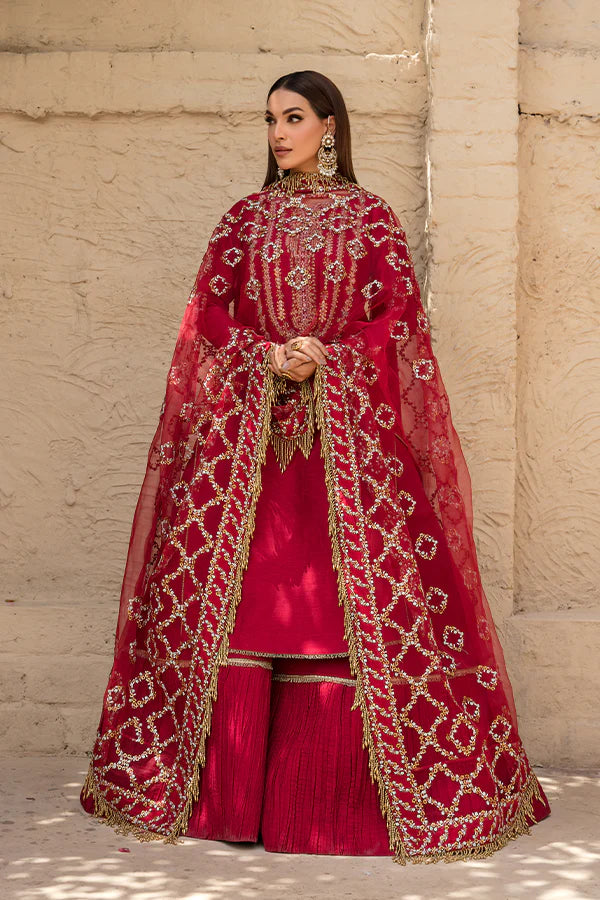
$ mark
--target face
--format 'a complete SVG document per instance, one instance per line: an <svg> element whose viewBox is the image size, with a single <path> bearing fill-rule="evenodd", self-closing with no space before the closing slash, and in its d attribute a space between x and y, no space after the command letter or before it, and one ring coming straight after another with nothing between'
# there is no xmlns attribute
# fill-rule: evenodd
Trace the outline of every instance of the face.
<svg viewBox="0 0 600 900"><path fill-rule="evenodd" d="M270 94L264 119L267 124L269 144L279 166L283 169L301 172L316 172L318 163L317 155L323 134L327 131L327 118L321 119L312 108L308 100L298 93L280 87ZM329 118L330 131L335 134L335 120L333 114ZM277 152L281 149L286 152Z"/></svg>

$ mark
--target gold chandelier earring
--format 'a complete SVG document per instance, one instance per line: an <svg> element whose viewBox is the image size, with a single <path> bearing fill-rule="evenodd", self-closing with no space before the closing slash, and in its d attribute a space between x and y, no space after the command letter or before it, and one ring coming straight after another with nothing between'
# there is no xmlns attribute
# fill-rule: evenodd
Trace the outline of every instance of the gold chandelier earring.
<svg viewBox="0 0 600 900"><path fill-rule="evenodd" d="M337 153L335 147L334 135L329 131L329 115L328 118L327 131L323 134L317 155L318 159L318 170L320 174L327 176L333 176L337 170Z"/></svg>

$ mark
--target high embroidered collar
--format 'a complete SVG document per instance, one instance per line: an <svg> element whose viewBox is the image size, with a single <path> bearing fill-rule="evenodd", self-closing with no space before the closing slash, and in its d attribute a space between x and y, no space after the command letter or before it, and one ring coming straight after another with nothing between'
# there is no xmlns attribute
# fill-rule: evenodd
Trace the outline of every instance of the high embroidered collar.
<svg viewBox="0 0 600 900"><path fill-rule="evenodd" d="M277 181L273 182L268 186L272 190L283 191L287 193L292 193L298 191L323 192L329 190L356 184L346 177L338 173L331 176L327 176L317 172L292 172Z"/></svg>

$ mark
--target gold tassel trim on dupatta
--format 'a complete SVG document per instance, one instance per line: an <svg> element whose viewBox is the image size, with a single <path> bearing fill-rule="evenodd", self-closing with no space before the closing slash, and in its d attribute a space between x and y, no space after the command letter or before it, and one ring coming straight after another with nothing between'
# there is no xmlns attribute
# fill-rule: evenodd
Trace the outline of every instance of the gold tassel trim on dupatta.
<svg viewBox="0 0 600 900"><path fill-rule="evenodd" d="M298 447L308 460L314 441L315 421L315 413L314 398L310 380L307 378L300 383L300 407L306 410L306 424L303 431L288 437L276 430L277 423L271 419L270 426L270 441L282 472L286 469L295 452ZM279 395L285 391L289 384L284 377L277 376L269 370L272 377L271 381L273 385L274 394L273 405L278 401Z"/></svg>
<svg viewBox="0 0 600 900"><path fill-rule="evenodd" d="M443 861L447 863L465 860L487 858L511 842L521 836L530 834L529 817L533 818L533 804L535 799L542 800L538 778L531 771L521 791L518 809L514 817L508 825L505 831L498 835L489 842L454 850L442 850L429 854L425 854L411 857L411 862L428 864Z"/></svg>
<svg viewBox="0 0 600 900"><path fill-rule="evenodd" d="M121 812L108 803L99 791L94 777L92 760L90 762L83 786L82 794L85 799L92 794L94 801L94 807L93 816L114 829L116 833L126 836L132 836L141 842L147 842L155 840L167 841L163 834L149 830L143 826L137 825L130 820Z"/></svg>
<svg viewBox="0 0 600 900"><path fill-rule="evenodd" d="M324 462L325 475L329 504L328 524L332 545L332 562L337 574L339 604L344 607L344 637L348 644L350 670L356 680L355 697L350 710L360 708L363 726L362 748L368 751L369 771L372 783L376 784L381 808L389 834L389 846L394 853L393 862L402 865L443 861L450 862L488 857L514 839L530 833L529 818L533 818L533 799L542 799L537 778L532 771L521 791L518 810L504 831L489 842L457 849L443 849L432 853L410 856L407 852L393 817L393 812L386 787L382 777L371 732L369 716L353 627L344 579L336 509L335 478L334 467L331 456L331 436L326 425L322 366L316 368L314 380L315 413L317 426L321 433L321 452Z"/></svg>
<svg viewBox="0 0 600 900"><path fill-rule="evenodd" d="M200 770L206 763L206 743L211 731L213 704L217 697L217 689L220 667L227 664L229 649L229 636L233 630L235 623L237 608L240 601L243 577L248 564L251 540L255 529L256 508L262 485L262 467L265 462L270 433L271 407L275 401L275 392L273 380L274 373L268 368L268 359L265 354L262 365L265 376L265 392L255 466L255 475L247 521L236 574L232 589L232 596L224 634L214 662L207 693L206 703L197 756L191 781L188 786L186 803L174 823L165 843L182 843L179 836L186 831L193 806L199 799Z"/></svg>
<svg viewBox="0 0 600 900"><path fill-rule="evenodd" d="M407 864L408 856L393 818L393 812L379 766L370 727L370 722L356 644L356 639L351 619L344 577L336 512L335 476L331 453L331 438L325 419L322 367L317 366L314 378L315 415L321 438L321 453L324 462L325 476L329 505L328 524L332 545L332 564L337 573L338 595L339 604L344 610L344 637L348 644L349 652L349 663L352 675L356 678L355 698L350 709L360 708L363 726L362 748L368 751L369 771L372 783L376 784L381 809L388 831L390 848L394 853L393 861L403 865Z"/></svg>

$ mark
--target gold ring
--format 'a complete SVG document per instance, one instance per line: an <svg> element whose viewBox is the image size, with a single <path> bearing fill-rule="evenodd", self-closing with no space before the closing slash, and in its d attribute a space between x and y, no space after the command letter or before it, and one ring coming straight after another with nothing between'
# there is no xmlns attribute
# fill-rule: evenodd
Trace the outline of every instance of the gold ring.
<svg viewBox="0 0 600 900"><path fill-rule="evenodd" d="M297 339L291 343L290 347L292 350L296 350L300 349L303 343L303 339Z"/></svg>

